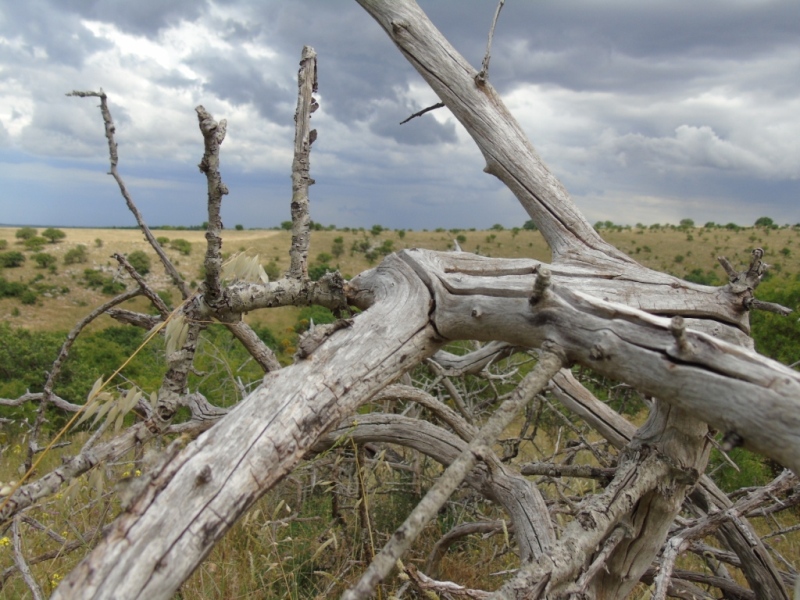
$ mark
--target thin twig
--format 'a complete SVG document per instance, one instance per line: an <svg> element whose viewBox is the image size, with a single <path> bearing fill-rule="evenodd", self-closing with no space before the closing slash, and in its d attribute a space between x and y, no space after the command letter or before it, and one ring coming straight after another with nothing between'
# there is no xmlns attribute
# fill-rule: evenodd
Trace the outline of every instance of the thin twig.
<svg viewBox="0 0 800 600"><path fill-rule="evenodd" d="M31 592L34 600L43 600L44 597L32 574L30 569L26 562L22 553L21 542L19 531L19 519L18 517L13 520L12 529L14 561L24 580Z"/></svg>
<svg viewBox="0 0 800 600"><path fill-rule="evenodd" d="M404 120L399 123L401 125L406 123L417 117L419 117L431 111L441 108L445 107L445 105L442 101L432 105L414 113Z"/></svg>
<svg viewBox="0 0 800 600"><path fill-rule="evenodd" d="M115 126L107 102L107 96L101 87L100 92L88 91L73 91L66 94L67 96L82 97L98 97L101 103L100 107L104 122L106 135L108 141L110 161L110 173L117 183L121 193L144 235L147 240L153 248L164 266L166 271L180 291L184 300L191 295L190 290L144 221L117 169L118 160L117 145L115 138Z"/></svg>
<svg viewBox="0 0 800 600"><path fill-rule="evenodd" d="M494 32L496 27L500 12L504 6L505 0L499 0L498 6L497 6L489 33L486 52L483 60L481 69L474 79L478 85L484 85L488 78L489 65L491 57L491 47L492 45Z"/></svg>

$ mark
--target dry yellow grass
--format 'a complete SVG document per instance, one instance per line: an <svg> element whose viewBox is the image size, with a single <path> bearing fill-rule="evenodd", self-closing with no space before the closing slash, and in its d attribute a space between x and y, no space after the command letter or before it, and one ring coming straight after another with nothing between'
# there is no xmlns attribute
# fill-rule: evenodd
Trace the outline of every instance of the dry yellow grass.
<svg viewBox="0 0 800 600"><path fill-rule="evenodd" d="M139 249L150 255L153 263L152 273L146 278L156 290L170 290L171 284L140 231L133 229L65 229L66 238L57 244L47 244L43 251L53 254L58 260L56 273L38 268L30 257L22 268L4 270L3 276L10 280L28 282L38 275L43 276L42 283L70 290L51 297L42 297L36 305L24 306L15 298L0 299L0 319L15 325L33 329L66 330L93 308L110 298L97 291L86 289L80 282L84 268L102 268L112 273L116 271L116 262L111 256L114 252L129 253ZM784 277L800 273L800 250L796 247L800 232L796 229L766 230L762 228L747 228L740 231L698 228L686 231L672 229L601 230L601 234L610 242L647 266L683 277L694 269L713 270L723 282L726 278L715 258L724 254L738 267L744 267L749 260L749 250L757 245L766 248L766 259L778 276ZM386 230L374 237L368 230L326 231L312 232L310 258L312 265L320 253L330 253L335 238L342 237L345 253L330 262L349 278L374 265L367 261L363 253L351 253L352 245L363 238L379 245L386 240L392 240L394 250L417 247L439 250L451 249L457 235L467 239L459 244L463 250L493 257L528 257L549 262L550 253L540 233L523 230L481 231L407 231L402 237L398 231ZM274 261L282 272L289 267L290 232L269 230L226 230L223 235L223 253L243 252L260 255L262 265ZM155 236L190 241L193 246L191 255L185 256L167 246L167 253L188 281L199 281L206 245L203 231L173 230L155 230ZM296 310L289 308L253 313L246 317L249 322L272 325L278 331L295 323ZM86 264L63 265L63 254L80 244L86 246L89 258ZM0 228L0 239L7 240L9 250L20 249L15 236L16 228ZM127 306L134 310L147 310L147 303L139 298ZM103 327L111 323L110 319L100 319L94 327ZM177 301L178 295L173 288L172 297Z"/></svg>

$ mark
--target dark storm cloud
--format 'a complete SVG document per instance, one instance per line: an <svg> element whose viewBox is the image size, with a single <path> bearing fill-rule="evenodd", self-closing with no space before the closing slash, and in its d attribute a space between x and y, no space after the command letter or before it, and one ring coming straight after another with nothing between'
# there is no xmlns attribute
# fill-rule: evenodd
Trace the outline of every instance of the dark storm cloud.
<svg viewBox="0 0 800 600"><path fill-rule="evenodd" d="M292 124L300 50L306 43L318 51L320 111L314 115L320 136L312 154L313 197L320 221L348 225L392 224L401 227L514 225L525 220L516 202L496 180L482 173L483 157L444 110L400 126L399 120L437 100L379 27L353 0L178 0L173 2L104 0L34 0L4 4L0 21L0 146L31 167L9 169L10 155L0 157L8 172L34 177L37 159L67 155L88 162L68 165L75 175L69 197L77 199L86 164L102 173L106 167L102 129L94 104L61 97L68 89L104 87L111 94L124 164L136 163L145 198L158 197L162 185L174 186L174 197L189 197L181 181L172 181L152 166L153 180L145 183L148 159L196 174L197 136L193 107L201 102L230 123L224 158L232 194L227 208L234 222L273 224L286 219L285 209L266 211L277 219L258 211L260 185L279 198L288 184ZM507 0L494 39L490 78L551 168L564 181L591 220L663 221L689 217L703 223L724 207L741 211L743 221L768 213L780 221L800 221L795 199L800 193L800 77L800 4L794 0L545 1ZM472 65L481 65L495 0L420 0L421 7ZM187 211L169 203L151 202L155 222L183 221ZM30 205L48 203L58 186L41 185L40 200L30 185ZM70 218L81 220L113 213L81 209L78 202Z"/></svg>
<svg viewBox="0 0 800 600"><path fill-rule="evenodd" d="M114 24L123 31L151 37L155 36L162 28L182 20L193 20L208 9L209 3L205 0L50 0L49 7L66 9L85 18Z"/></svg>

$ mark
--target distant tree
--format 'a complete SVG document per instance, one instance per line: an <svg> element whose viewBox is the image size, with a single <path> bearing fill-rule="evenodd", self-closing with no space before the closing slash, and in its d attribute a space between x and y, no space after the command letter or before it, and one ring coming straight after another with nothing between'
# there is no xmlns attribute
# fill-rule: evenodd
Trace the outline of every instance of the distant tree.
<svg viewBox="0 0 800 600"><path fill-rule="evenodd" d="M755 226L760 227L771 227L775 224L772 218L764 216L759 218L755 222Z"/></svg>
<svg viewBox="0 0 800 600"><path fill-rule="evenodd" d="M285 230L289 231L292 229L293 225L292 221L285 221L281 222L280 227Z"/></svg>
<svg viewBox="0 0 800 600"><path fill-rule="evenodd" d="M239 224L236 224L235 226L235 230L240 231L242 231L244 229L243 225Z"/></svg>
<svg viewBox="0 0 800 600"><path fill-rule="evenodd" d="M138 249L127 256L128 261L139 274L143 276L149 274L151 267L151 259L146 253Z"/></svg>
<svg viewBox="0 0 800 600"><path fill-rule="evenodd" d="M523 225L522 229L526 230L535 231L539 230L535 223L531 220L527 220Z"/></svg>
<svg viewBox="0 0 800 600"><path fill-rule="evenodd" d="M693 228L695 227L695 223L692 219L688 218L687 218L680 220L679 226L680 228L685 229Z"/></svg>
<svg viewBox="0 0 800 600"><path fill-rule="evenodd" d="M504 230L504 226L498 223L499 224L496 224L492 225L491 230L502 231Z"/></svg>
<svg viewBox="0 0 800 600"><path fill-rule="evenodd" d="M32 227L26 227L21 228L17 230L15 234L16 238L22 241L34 237L38 235L38 230Z"/></svg>
<svg viewBox="0 0 800 600"><path fill-rule="evenodd" d="M55 265L57 261L56 257L48 253L41 252L33 255L32 257L37 264L41 268L46 268L52 265Z"/></svg>
<svg viewBox="0 0 800 600"><path fill-rule="evenodd" d="M66 233L59 229L52 228L48 228L43 231L41 235L45 238L51 243L55 243L60 240L66 238Z"/></svg>
<svg viewBox="0 0 800 600"><path fill-rule="evenodd" d="M371 232L373 236L377 236L381 234L384 230L383 226L376 224L377 225L373 225L370 231Z"/></svg>

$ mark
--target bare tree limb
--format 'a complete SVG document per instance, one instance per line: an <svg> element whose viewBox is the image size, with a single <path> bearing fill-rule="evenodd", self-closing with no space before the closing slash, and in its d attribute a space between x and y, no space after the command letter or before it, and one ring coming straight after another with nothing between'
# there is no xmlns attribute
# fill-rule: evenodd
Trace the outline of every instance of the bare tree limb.
<svg viewBox="0 0 800 600"><path fill-rule="evenodd" d="M19 531L19 518L14 518L12 525L13 551L15 563L31 593L34 600L43 600L44 597L28 566L22 553L21 542Z"/></svg>
<svg viewBox="0 0 800 600"><path fill-rule="evenodd" d="M115 140L115 126L108 106L106 93L101 88L99 92L89 91L73 91L66 94L67 96L84 97L96 97L100 99L100 107L105 126L105 131L108 142L110 161L110 173L117 183L129 209L134 216L145 237L160 259L167 273L180 291L184 299L189 297L191 293L185 282L149 229L134 202L117 168L118 162L117 144Z"/></svg>
<svg viewBox="0 0 800 600"><path fill-rule="evenodd" d="M291 260L289 276L298 279L308 279L308 250L310 239L310 221L308 205L308 188L315 182L309 175L311 146L316 137L316 131L310 128L311 113L317 109L318 105L312 94L317 92L317 71L316 52L310 46L304 46L302 53L298 78L298 97L295 121L294 159L292 166L292 195L291 210L293 226L290 256Z"/></svg>
<svg viewBox="0 0 800 600"><path fill-rule="evenodd" d="M492 443L511 422L521 408L546 386L550 379L562 367L562 360L554 354L545 351L540 357L539 363L522 381L509 399L500 406L470 442L467 448L445 471L398 529L373 561L357 583L342 596L342 600L361 600L370 597L376 585L385 578L394 567L396 562L412 544L427 523L461 483L485 451L485 447Z"/></svg>
<svg viewBox="0 0 800 600"><path fill-rule="evenodd" d="M498 5L493 18L488 37L486 52L482 64L481 68L475 78L477 84L480 86L484 85L488 79L489 64L491 57L491 49L494 33L500 13L506 0L499 0Z"/></svg>

